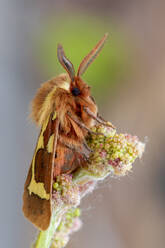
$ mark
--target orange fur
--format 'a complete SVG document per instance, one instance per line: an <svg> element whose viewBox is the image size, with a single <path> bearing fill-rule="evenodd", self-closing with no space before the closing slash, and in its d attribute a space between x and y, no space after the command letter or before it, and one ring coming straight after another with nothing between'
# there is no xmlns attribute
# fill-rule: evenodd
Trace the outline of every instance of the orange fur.
<svg viewBox="0 0 165 248"><path fill-rule="evenodd" d="M41 125L43 120L41 122L40 118L42 113L41 112L42 108L46 98L53 89L55 86L59 86L65 82L69 82L69 78L68 74L63 73L58 76L53 78L42 84L41 83L41 87L38 89L36 94L33 100L32 99L31 108L31 112L30 116L34 122L38 125ZM53 102L51 101L49 101L50 106L46 106L47 108L49 107L48 111L47 112L51 111L53 108ZM45 117L47 117L46 115Z"/></svg>
<svg viewBox="0 0 165 248"><path fill-rule="evenodd" d="M82 92L81 97L74 97L70 92L73 86L73 83L70 87L70 91L59 87L65 82L68 82L67 74L62 74L57 77L50 80L42 84L35 97L32 102L32 113L31 115L33 120L40 126L50 113L56 111L61 127L64 131L67 136L72 130L76 135L78 137L82 140L87 131L81 129L78 125L68 118L67 114L68 110L74 117L79 119L86 125L90 128L94 123L93 119L86 114L83 109L84 106L87 107L95 114L97 113L97 107L94 103L90 96L90 90L88 85L84 82L81 79L77 78L74 83L75 87L79 87ZM77 112L80 111L80 116L77 117ZM79 106L79 110L77 109Z"/></svg>

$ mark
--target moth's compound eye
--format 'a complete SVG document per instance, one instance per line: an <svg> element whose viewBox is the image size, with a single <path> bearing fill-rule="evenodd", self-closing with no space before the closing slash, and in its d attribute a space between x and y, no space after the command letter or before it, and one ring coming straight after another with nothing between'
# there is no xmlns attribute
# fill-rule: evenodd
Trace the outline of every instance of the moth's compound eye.
<svg viewBox="0 0 165 248"><path fill-rule="evenodd" d="M80 92L79 88L76 88L76 87L72 89L72 95L76 96L80 95L81 92Z"/></svg>

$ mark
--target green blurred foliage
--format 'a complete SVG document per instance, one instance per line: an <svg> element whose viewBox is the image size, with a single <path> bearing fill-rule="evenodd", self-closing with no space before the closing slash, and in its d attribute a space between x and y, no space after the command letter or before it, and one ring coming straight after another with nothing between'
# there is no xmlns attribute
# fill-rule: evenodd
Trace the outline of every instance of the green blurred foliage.
<svg viewBox="0 0 165 248"><path fill-rule="evenodd" d="M116 30L114 26L108 24L109 22L98 19L100 18L79 15L75 15L71 17L66 14L63 14L58 17L50 18L43 23L41 32L37 38L37 44L35 48L39 59L41 68L45 75L50 78L64 71L63 69L57 60L57 44L60 43L63 45L66 55L74 65L76 72L81 61L102 37L106 32L110 33L107 41L101 53L87 70L83 76L83 78L92 88L93 95L100 99L100 89L104 96L108 95L110 88L117 83L122 81L127 77L130 72L129 57L130 56L129 45L124 42L124 34Z"/></svg>

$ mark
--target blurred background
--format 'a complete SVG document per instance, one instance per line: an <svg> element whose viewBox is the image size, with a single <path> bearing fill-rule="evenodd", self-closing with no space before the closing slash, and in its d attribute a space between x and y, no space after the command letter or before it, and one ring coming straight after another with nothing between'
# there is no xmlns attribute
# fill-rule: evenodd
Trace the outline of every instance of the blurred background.
<svg viewBox="0 0 165 248"><path fill-rule="evenodd" d="M58 42L62 43L67 55L77 68L82 59L103 35L105 32L109 32L109 38L102 52L95 62L90 66L83 78L93 87L92 92L98 103L100 111L104 117L118 127L118 132L127 132L137 135L143 141L147 141L146 151L141 161L135 161L132 174L118 180L109 178L99 186L95 192L83 200L82 205L84 226L80 231L72 236L67 248L100 247L131 248L143 247L148 248L163 248L165 243L165 159L164 155L165 139L165 39L165 2L161 0L118 0L114 1L110 0L46 0L27 1L23 0L0 0L0 111L1 115L0 128L1 145L0 212L0 240L2 248L29 248L31 243L35 236L37 231L22 215L22 200L23 186L32 157L39 130L32 123L28 118L30 102L41 83L63 71L57 62L56 47Z"/></svg>

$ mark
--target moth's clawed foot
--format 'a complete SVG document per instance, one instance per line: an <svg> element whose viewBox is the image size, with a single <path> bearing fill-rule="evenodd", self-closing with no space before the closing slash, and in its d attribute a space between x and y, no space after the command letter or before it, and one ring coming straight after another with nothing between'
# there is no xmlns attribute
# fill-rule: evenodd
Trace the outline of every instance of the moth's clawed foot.
<svg viewBox="0 0 165 248"><path fill-rule="evenodd" d="M86 154L82 153L81 154L83 158L84 162L89 163L90 163L89 155L88 157Z"/></svg>
<svg viewBox="0 0 165 248"><path fill-rule="evenodd" d="M100 122L101 120L101 124L107 126L108 127L112 127L110 128L116 129L116 128L111 122L107 121L106 120L102 118L103 117L99 115L99 114L98 112L97 117L99 120Z"/></svg>
<svg viewBox="0 0 165 248"><path fill-rule="evenodd" d="M86 149L87 149L89 153L93 153L94 151L90 148L86 142L83 143L83 144Z"/></svg>

